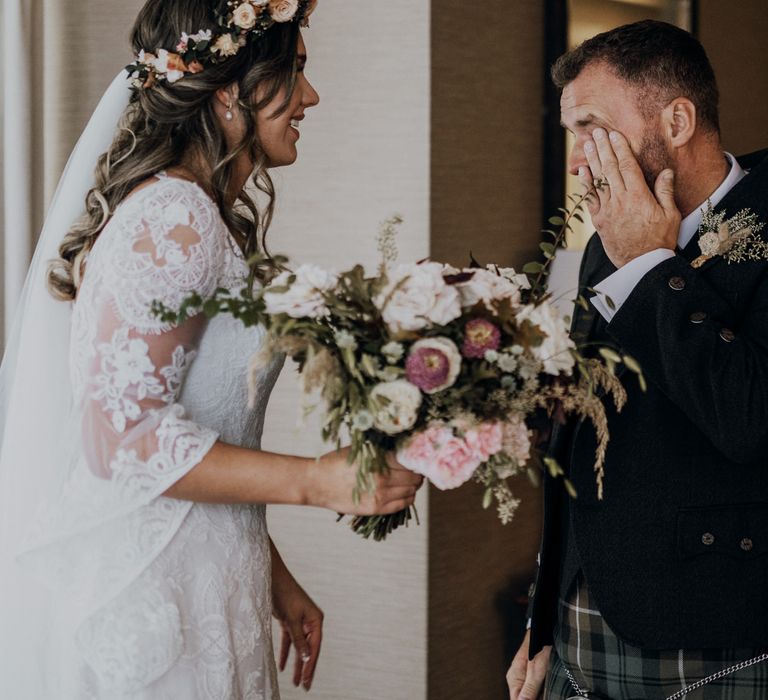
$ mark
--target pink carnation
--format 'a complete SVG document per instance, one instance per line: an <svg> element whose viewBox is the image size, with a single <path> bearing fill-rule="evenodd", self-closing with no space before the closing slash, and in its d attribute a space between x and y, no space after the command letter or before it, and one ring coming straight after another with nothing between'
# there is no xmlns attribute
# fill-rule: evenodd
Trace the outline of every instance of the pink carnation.
<svg viewBox="0 0 768 700"><path fill-rule="evenodd" d="M425 476L440 490L447 490L457 488L470 479L480 465L492 455L500 451L502 446L502 431L501 424L488 422L467 430L464 437L456 436L452 428L441 424L435 424L423 431L415 434L398 452L398 461L409 469Z"/></svg>
<svg viewBox="0 0 768 700"><path fill-rule="evenodd" d="M485 319L479 318L468 321L465 327L464 341L461 350L462 355L466 358L483 358L485 354L488 350L499 350L501 339L501 333L499 328L493 323Z"/></svg>
<svg viewBox="0 0 768 700"><path fill-rule="evenodd" d="M491 456L501 451L503 442L503 432L502 425L497 422L486 422L466 431L464 439L479 459L483 462L487 461Z"/></svg>
<svg viewBox="0 0 768 700"><path fill-rule="evenodd" d="M528 429L524 421L519 416L515 416L504 423L502 430L502 446L505 453L516 460L520 466L524 464L528 461L530 455L531 443Z"/></svg>

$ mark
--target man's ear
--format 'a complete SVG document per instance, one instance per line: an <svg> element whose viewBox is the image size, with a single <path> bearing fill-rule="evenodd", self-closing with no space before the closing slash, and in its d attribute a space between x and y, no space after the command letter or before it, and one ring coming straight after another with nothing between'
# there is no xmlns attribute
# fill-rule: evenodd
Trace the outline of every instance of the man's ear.
<svg viewBox="0 0 768 700"><path fill-rule="evenodd" d="M662 112L662 124L667 138L672 148L679 148L685 146L691 139L696 131L697 123L696 107L690 99L680 97L675 99L666 106Z"/></svg>

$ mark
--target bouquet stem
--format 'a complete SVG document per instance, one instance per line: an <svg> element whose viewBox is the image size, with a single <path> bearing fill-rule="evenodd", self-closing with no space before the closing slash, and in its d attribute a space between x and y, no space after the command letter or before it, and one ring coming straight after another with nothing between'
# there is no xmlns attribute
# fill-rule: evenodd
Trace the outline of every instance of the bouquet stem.
<svg viewBox="0 0 768 700"><path fill-rule="evenodd" d="M415 519L417 525L421 524L420 523L417 510L415 505L393 514L387 515L365 516L355 516L350 523L352 530L366 539L368 539L372 536L375 541L382 541L397 528L403 525L407 527L410 520Z"/></svg>

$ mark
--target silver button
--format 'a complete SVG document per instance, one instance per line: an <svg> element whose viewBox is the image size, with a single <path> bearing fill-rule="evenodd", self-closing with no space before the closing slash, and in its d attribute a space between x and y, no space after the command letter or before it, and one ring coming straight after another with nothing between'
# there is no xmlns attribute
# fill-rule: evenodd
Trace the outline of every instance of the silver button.
<svg viewBox="0 0 768 700"><path fill-rule="evenodd" d="M708 546L713 544L715 540L714 534L707 532L702 535L701 540L704 545Z"/></svg>
<svg viewBox="0 0 768 700"><path fill-rule="evenodd" d="M753 541L749 538L743 538L740 543L740 547L743 551L748 552L753 549Z"/></svg>
<svg viewBox="0 0 768 700"><path fill-rule="evenodd" d="M735 339L735 335L734 331L728 328L723 328L720 332L720 338L727 343L731 343Z"/></svg>
<svg viewBox="0 0 768 700"><path fill-rule="evenodd" d="M685 286L685 280L681 277L675 276L669 279L668 284L670 288L676 291L684 290Z"/></svg>
<svg viewBox="0 0 768 700"><path fill-rule="evenodd" d="M691 314L690 318L690 322L694 324L702 324L706 319L708 315L704 312L698 311Z"/></svg>

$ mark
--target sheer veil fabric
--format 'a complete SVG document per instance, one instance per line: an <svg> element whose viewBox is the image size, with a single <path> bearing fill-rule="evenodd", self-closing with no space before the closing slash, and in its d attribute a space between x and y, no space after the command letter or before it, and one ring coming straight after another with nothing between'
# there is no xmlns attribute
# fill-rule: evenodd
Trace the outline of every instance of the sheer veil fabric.
<svg viewBox="0 0 768 700"><path fill-rule="evenodd" d="M20 566L17 559L42 504L55 496L67 475L66 461L71 457L75 433L71 425L72 403L68 355L70 339L71 305L54 300L46 289L47 262L56 257L59 244L70 227L84 211L85 196L93 184L93 173L98 157L110 147L119 120L129 101L131 92L125 74L121 73L113 80L92 116L67 164L49 209L27 277L0 370L0 587L0 696L22 698L45 698L43 687L30 685L40 681L41 642L49 629L51 587Z"/></svg>

